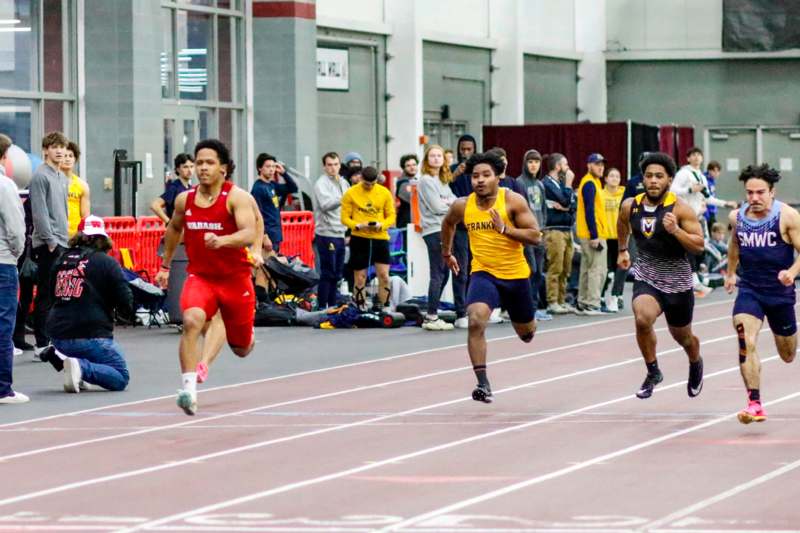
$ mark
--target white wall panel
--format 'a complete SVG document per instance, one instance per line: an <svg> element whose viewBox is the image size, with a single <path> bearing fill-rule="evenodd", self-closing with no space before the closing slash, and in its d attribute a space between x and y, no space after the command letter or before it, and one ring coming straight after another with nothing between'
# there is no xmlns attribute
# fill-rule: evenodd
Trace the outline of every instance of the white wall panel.
<svg viewBox="0 0 800 533"><path fill-rule="evenodd" d="M375 23L385 23L384 0L317 0L316 4L317 16L319 17L335 19L339 20L344 19Z"/></svg>
<svg viewBox="0 0 800 533"><path fill-rule="evenodd" d="M521 0L522 15L520 29L520 36L525 47L547 50L561 50L567 52L575 52L575 11L574 0Z"/></svg>
<svg viewBox="0 0 800 533"><path fill-rule="evenodd" d="M420 15L419 21L423 31L435 34L445 34L462 35L473 39L490 37L490 18L489 8L490 0L438 0L424 3L424 10ZM400 0L387 0L395 2Z"/></svg>

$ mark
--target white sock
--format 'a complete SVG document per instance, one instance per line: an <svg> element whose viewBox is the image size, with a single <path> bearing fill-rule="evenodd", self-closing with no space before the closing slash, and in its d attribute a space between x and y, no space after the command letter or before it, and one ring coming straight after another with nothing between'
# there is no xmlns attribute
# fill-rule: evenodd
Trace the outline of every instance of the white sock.
<svg viewBox="0 0 800 533"><path fill-rule="evenodd" d="M196 372L188 372L182 374L182 385L184 390L194 395L196 394L197 386L197 376Z"/></svg>
<svg viewBox="0 0 800 533"><path fill-rule="evenodd" d="M61 352L57 350L55 350L55 354L58 358L62 360L62 361L67 359L67 356Z"/></svg>

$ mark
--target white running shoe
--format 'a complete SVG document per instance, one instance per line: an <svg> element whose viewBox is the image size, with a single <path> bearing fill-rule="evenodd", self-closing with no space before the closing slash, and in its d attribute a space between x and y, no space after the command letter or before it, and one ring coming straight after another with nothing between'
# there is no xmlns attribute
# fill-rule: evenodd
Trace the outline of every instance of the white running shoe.
<svg viewBox="0 0 800 533"><path fill-rule="evenodd" d="M429 331L448 331L454 329L454 325L448 323L437 317L427 317L427 315L422 325L422 328Z"/></svg>
<svg viewBox="0 0 800 533"><path fill-rule="evenodd" d="M9 396L0 397L0 404L16 404L25 403L29 401L29 397L28 396L17 391L13 391Z"/></svg>
<svg viewBox="0 0 800 533"><path fill-rule="evenodd" d="M463 317L457 318L454 324L455 328L460 329L468 329L469 325L468 317Z"/></svg>
<svg viewBox="0 0 800 533"><path fill-rule="evenodd" d="M504 321L501 315L501 311L498 307L497 309L493 309L489 318L489 323L492 324L503 323Z"/></svg>
<svg viewBox="0 0 800 533"><path fill-rule="evenodd" d="M179 390L178 393L176 403L187 415L192 416L196 415L197 409L197 395L185 390Z"/></svg>
<svg viewBox="0 0 800 533"><path fill-rule="evenodd" d="M548 305L547 311L552 314L556 315L557 314L565 314L569 312L564 306L558 303L552 303Z"/></svg>
<svg viewBox="0 0 800 533"><path fill-rule="evenodd" d="M615 313L619 312L618 302L617 297L612 295L608 295L605 299L606 308L609 313Z"/></svg>
<svg viewBox="0 0 800 533"><path fill-rule="evenodd" d="M15 347L13 349L13 356L16 357L22 356L24 352L20 349Z"/></svg>
<svg viewBox="0 0 800 533"><path fill-rule="evenodd" d="M67 357L64 361L64 391L70 393L79 393L81 389L79 384L82 380L82 373L79 361L75 358Z"/></svg>

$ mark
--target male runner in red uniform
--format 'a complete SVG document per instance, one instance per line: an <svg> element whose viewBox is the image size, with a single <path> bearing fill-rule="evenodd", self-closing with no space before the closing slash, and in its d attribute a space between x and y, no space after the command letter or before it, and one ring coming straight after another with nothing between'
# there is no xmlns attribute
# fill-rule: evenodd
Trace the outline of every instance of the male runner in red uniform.
<svg viewBox="0 0 800 533"><path fill-rule="evenodd" d="M255 220L248 193L224 179L231 162L228 148L218 140L211 139L199 142L195 148L196 173L199 183L196 188L180 194L176 199L174 213L166 232L163 264L155 279L163 288L167 285L170 265L175 248L183 231L189 274L182 291L183 329L180 345L180 358L183 388L178 392L177 403L187 415L195 415L197 408L196 367L200 353L198 342L200 336L208 327L214 315L219 309L224 323L228 344L236 355L243 357L249 354L254 344L253 327L254 323L255 293L251 278L251 265L245 248L253 243L256 237Z"/></svg>

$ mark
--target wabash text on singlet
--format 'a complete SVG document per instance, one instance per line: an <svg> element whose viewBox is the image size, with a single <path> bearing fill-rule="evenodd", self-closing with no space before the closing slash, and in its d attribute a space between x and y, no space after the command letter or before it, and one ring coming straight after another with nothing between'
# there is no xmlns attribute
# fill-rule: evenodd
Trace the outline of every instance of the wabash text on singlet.
<svg viewBox="0 0 800 533"><path fill-rule="evenodd" d="M791 267L794 260L794 247L783 239L780 228L781 202L775 200L767 217L756 220L745 215L750 204L744 203L738 212L735 239L736 237L740 253L739 287L756 291L760 295L778 302L795 302L795 285L785 287L778 279L778 273Z"/></svg>
<svg viewBox="0 0 800 533"><path fill-rule="evenodd" d="M233 186L232 182L225 182L215 202L210 207L198 207L195 201L197 191L196 187L189 191L185 208L184 241L189 262L187 272L207 278L219 278L242 275L248 277L251 273L251 266L245 248L230 248L226 247L213 250L205 246L204 235L209 232L219 236L230 235L239 231L234 216L227 209L228 196Z"/></svg>
<svg viewBox="0 0 800 533"><path fill-rule="evenodd" d="M692 274L686 251L675 236L666 231L663 224L664 215L673 211L677 201L676 195L669 191L657 206L650 206L645 203L645 192L635 196L631 209L630 220L631 231L636 243L637 251L631 271L635 279L646 283L662 292L673 294L692 290Z"/></svg>

